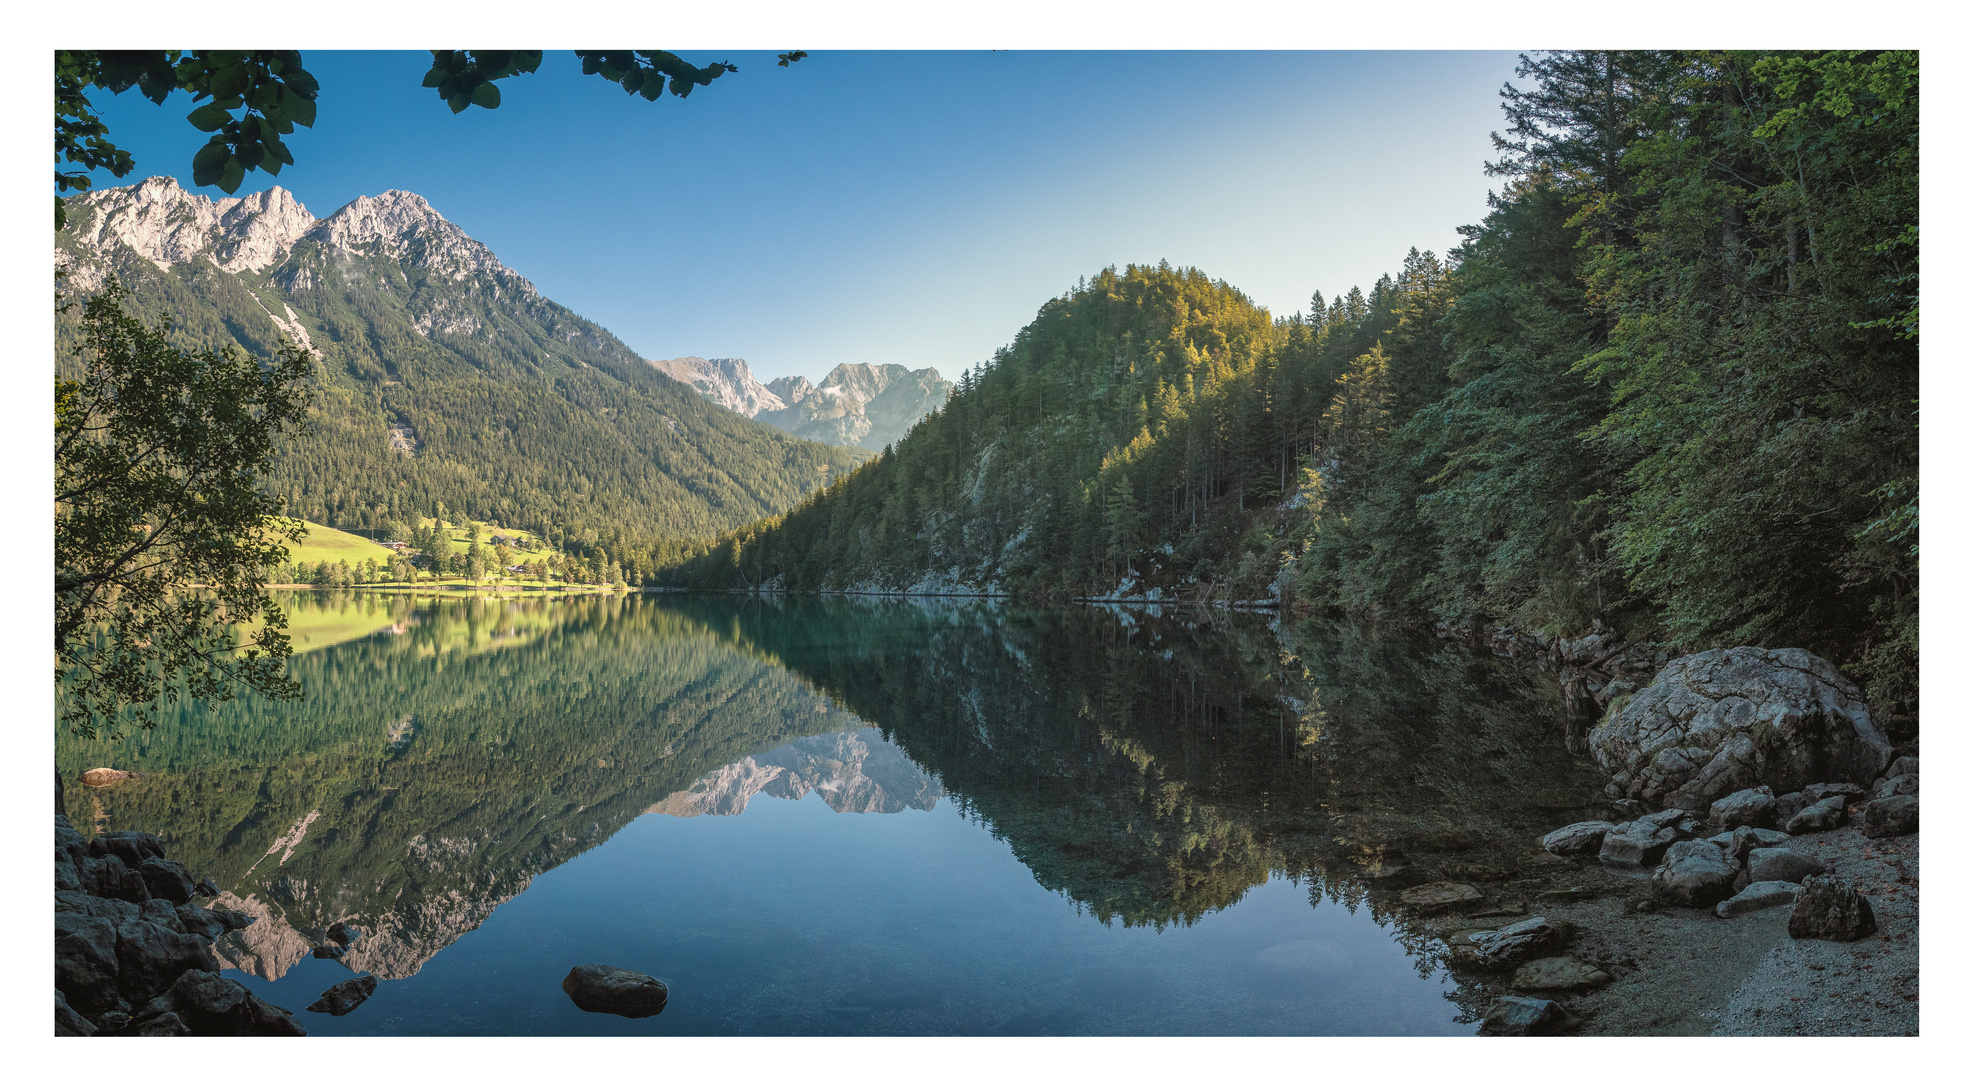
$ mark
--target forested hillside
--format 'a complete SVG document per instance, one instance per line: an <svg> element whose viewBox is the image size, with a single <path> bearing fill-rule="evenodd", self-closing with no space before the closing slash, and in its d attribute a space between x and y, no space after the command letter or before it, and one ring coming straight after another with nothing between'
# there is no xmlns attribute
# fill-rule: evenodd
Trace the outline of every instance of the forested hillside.
<svg viewBox="0 0 1968 1080"><path fill-rule="evenodd" d="M55 240L71 293L91 293L113 272L127 289L129 307L152 326L170 321L181 343L270 354L283 333L312 347L319 360L320 393L310 434L288 445L268 480L292 514L340 528L373 531L429 515L488 520L531 529L578 553L646 572L650 549L666 540L703 537L788 507L864 454L795 439L716 407L651 367L608 332L552 301L415 195L399 191L357 200L319 222L282 190L215 203L155 179L69 198L69 225ZM74 367L77 325L57 318L57 374Z"/></svg>
<svg viewBox="0 0 1968 1080"><path fill-rule="evenodd" d="M1597 628L1681 648L1740 643L1810 648L1853 672L1885 714L1917 714L1918 480L1918 67L1915 53L1634 53L1555 53L1525 60L1503 100L1508 126L1490 168L1505 186L1445 263L1421 251L1371 288L1281 319L1197 270L1137 266L1101 272L1052 302L937 412L882 456L783 515L738 530L667 573L676 582L710 587L1009 592L1028 596L1167 595L1329 607L1392 621L1501 622L1561 635Z"/></svg>

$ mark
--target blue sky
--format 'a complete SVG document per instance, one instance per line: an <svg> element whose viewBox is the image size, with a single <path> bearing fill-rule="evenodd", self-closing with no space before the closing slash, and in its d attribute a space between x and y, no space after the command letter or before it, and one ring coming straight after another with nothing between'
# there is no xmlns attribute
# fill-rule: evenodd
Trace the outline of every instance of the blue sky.
<svg viewBox="0 0 1968 1080"><path fill-rule="evenodd" d="M1396 269L1410 245L1445 253L1484 211L1489 132L1502 126L1496 91L1512 76L1516 53L824 52L783 70L765 53L684 52L697 64L729 58L741 69L683 100L644 101L580 70L571 52L549 52L539 73L505 81L502 108L454 115L421 83L427 52L306 52L322 88L317 126L288 138L298 163L277 179L320 217L357 196L397 188L418 192L555 300L611 329L645 357L744 356L763 379L797 373L817 379L839 361L934 365L951 377L1010 340L1044 302L1105 265L1163 261L1200 267L1283 315ZM158 108L132 91L103 103L113 138L137 158L131 177L174 175L189 188L190 159L203 138L181 119L193 104L180 94ZM256 173L241 193L270 184Z"/></svg>

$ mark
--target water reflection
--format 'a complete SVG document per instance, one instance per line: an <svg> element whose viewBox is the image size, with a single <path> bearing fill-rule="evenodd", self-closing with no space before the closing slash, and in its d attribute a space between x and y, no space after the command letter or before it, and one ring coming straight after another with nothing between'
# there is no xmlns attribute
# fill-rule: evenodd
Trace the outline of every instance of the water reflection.
<svg viewBox="0 0 1968 1080"><path fill-rule="evenodd" d="M261 921L221 945L228 964L272 980L292 969L339 919L366 930L344 963L391 980L409 977L545 872L602 843L642 813L687 817L743 814L753 797L819 798L837 813L929 811L946 799L1007 847L1033 879L1103 925L1190 927L1280 877L1300 884L1311 901L1364 910L1420 945L1372 882L1509 874L1535 834L1574 818L1595 794L1591 773L1564 753L1559 701L1516 671L1452 645L1375 636L1353 626L1312 622L1282 629L1257 618L883 601L698 598L451 599L304 594L293 598L295 624L322 642L292 664L309 691L305 703L194 709L111 750L57 743L65 773L103 764L146 771L147 779L76 798L79 826L148 829ZM1082 1009L1154 1012L1174 990L1168 974L1123 961L1085 966L1059 990L1075 1005L1041 1004L990 1025L1003 1033L1079 1030ZM1357 977L1354 945L1312 933L1255 947L1242 975L1259 992L1290 996ZM947 912L867 910L896 948L963 932ZM887 996L921 1003L925 989L884 985L830 1005L834 1018L881 1014Z"/></svg>

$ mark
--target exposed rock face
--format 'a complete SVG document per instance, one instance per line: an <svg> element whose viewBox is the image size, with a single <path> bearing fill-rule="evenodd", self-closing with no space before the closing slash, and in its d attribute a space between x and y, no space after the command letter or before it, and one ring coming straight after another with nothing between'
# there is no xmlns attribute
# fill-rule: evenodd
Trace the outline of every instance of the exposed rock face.
<svg viewBox="0 0 1968 1080"><path fill-rule="evenodd" d="M1615 772L1608 793L1703 812L1726 793L1767 784L1775 790L1793 790L1813 781L1871 782L1886 766L1893 748L1873 723L1859 690L1829 663L1804 650L1743 647L1710 651L1673 660L1648 687L1617 703L1591 732L1588 746L1601 765Z"/></svg>
<svg viewBox="0 0 1968 1080"><path fill-rule="evenodd" d="M901 438L923 417L946 402L955 387L934 368L911 370L900 365L840 364L816 386L798 375L767 383L767 389L785 404L780 410L757 412L755 418L805 438L836 445L850 445L878 449Z"/></svg>
<svg viewBox="0 0 1968 1080"><path fill-rule="evenodd" d="M1819 938L1842 941L1853 941L1868 936L1876 930L1875 918L1869 901L1852 887L1833 875L1809 876L1803 883L1794 903L1788 931L1792 938Z"/></svg>
<svg viewBox="0 0 1968 1080"><path fill-rule="evenodd" d="M779 412L789 405L756 379L745 360L737 358L708 359L694 355L665 361L649 361L652 367L690 386L715 404L751 418L763 412Z"/></svg>
<svg viewBox="0 0 1968 1080"><path fill-rule="evenodd" d="M258 998L239 985L214 974L194 970L185 974L170 989L169 1002L176 1006L175 1011L192 1034L210 1036L301 1036L307 1034L287 1010Z"/></svg>
<svg viewBox="0 0 1968 1080"><path fill-rule="evenodd" d="M659 980L642 973L600 964L587 964L574 967L563 981L562 988L583 1011L611 1013L632 1018L652 1016L662 1012L668 997L667 985Z"/></svg>
<svg viewBox="0 0 1968 1080"><path fill-rule="evenodd" d="M1654 895L1664 901L1690 907L1707 907L1729 897L1734 891L1734 882L1739 869L1738 864L1714 844L1699 840L1686 840L1671 845L1653 876L1651 884Z"/></svg>

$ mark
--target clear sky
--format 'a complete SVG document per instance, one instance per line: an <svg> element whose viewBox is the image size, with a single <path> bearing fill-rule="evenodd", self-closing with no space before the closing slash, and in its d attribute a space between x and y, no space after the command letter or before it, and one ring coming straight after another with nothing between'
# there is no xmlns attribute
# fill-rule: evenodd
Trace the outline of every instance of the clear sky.
<svg viewBox="0 0 1968 1080"><path fill-rule="evenodd" d="M1231 282L1279 315L1300 310L1316 288L1331 296L1395 270L1411 245L1444 254L1485 210L1490 132L1502 126L1497 93L1517 62L1514 52L983 52L815 53L792 68L778 69L769 53L683 53L696 64L729 58L741 69L684 99L642 100L580 70L571 52L549 52L538 74L503 80L503 107L454 115L421 83L429 53L307 51L306 64L322 83L317 125L287 139L298 162L275 181L253 173L241 194L280 182L320 218L357 196L395 188L417 192L552 298L608 328L650 360L686 355L746 357L763 380L796 372L816 379L840 361L933 365L952 377L1008 341L1045 300L1106 265L1168 260ZM158 108L133 91L103 102L114 141L134 153L138 169L119 183L172 174L190 190L190 159L204 138L182 120L193 104L180 93Z"/></svg>

